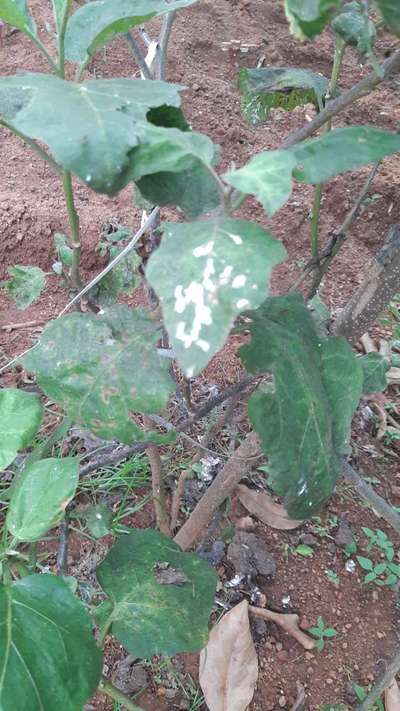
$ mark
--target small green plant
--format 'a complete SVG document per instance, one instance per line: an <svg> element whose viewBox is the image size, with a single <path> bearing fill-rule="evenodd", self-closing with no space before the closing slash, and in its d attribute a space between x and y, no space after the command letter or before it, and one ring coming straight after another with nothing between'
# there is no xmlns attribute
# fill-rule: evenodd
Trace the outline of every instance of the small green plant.
<svg viewBox="0 0 400 711"><path fill-rule="evenodd" d="M314 553L314 549L310 546L305 544L299 544L298 546L290 548L290 552L294 555L299 555L305 557L313 557Z"/></svg>
<svg viewBox="0 0 400 711"><path fill-rule="evenodd" d="M312 529L315 534L322 538L328 538L333 539L333 536L331 534L332 530L338 526L338 516L334 515L329 517L327 521L324 525L320 516L314 516L312 520L315 522Z"/></svg>
<svg viewBox="0 0 400 711"><path fill-rule="evenodd" d="M385 532L379 529L374 531L367 527L362 527L362 530L366 536L370 540L366 548L367 551L371 551L374 547L378 548L383 551L388 561L393 560L394 556L394 551L393 544Z"/></svg>
<svg viewBox="0 0 400 711"><path fill-rule="evenodd" d="M318 651L322 651L325 645L325 640L336 636L337 632L334 628L330 627L326 627L324 621L320 615L317 620L317 625L312 627L308 628L308 632L314 637L316 638L316 648Z"/></svg>
<svg viewBox="0 0 400 711"><path fill-rule="evenodd" d="M334 571L329 569L325 571L326 578L337 587L339 587L340 583L340 579L339 575Z"/></svg>
<svg viewBox="0 0 400 711"><path fill-rule="evenodd" d="M385 559L375 563L371 558L357 555L357 559L362 569L366 571L364 579L364 583L374 582L377 586L390 585L394 585L400 577L400 565L393 562L394 554L393 542L388 538L386 533L379 529L375 531L367 527L361 528L369 541L366 547L366 551L369 552L374 548L379 550Z"/></svg>
<svg viewBox="0 0 400 711"><path fill-rule="evenodd" d="M371 684L367 688L357 684L353 682L353 688L358 700L362 702L365 700L371 688ZM378 700L374 705L370 707L369 711L385 711L385 707L382 699L378 699Z"/></svg>

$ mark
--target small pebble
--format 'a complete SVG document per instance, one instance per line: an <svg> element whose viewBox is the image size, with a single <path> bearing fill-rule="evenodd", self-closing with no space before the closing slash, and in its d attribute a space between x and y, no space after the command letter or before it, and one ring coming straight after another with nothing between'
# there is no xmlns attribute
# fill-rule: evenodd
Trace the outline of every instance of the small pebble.
<svg viewBox="0 0 400 711"><path fill-rule="evenodd" d="M329 677L326 679L326 683L329 685L333 684L333 679Z"/></svg>
<svg viewBox="0 0 400 711"><path fill-rule="evenodd" d="M283 644L281 642L277 642L276 646L276 650L279 652L282 651L283 647Z"/></svg>
<svg viewBox="0 0 400 711"><path fill-rule="evenodd" d="M286 705L286 698L284 696L280 696L278 700L278 703L281 708L285 707Z"/></svg>

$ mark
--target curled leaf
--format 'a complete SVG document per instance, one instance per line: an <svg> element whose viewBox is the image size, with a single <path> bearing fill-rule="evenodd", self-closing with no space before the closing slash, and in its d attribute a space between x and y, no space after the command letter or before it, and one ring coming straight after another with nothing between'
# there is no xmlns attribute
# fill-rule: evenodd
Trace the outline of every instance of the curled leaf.
<svg viewBox="0 0 400 711"><path fill-rule="evenodd" d="M303 521L299 520L290 519L286 510L283 506L275 503L271 497L265 492L250 489L246 486L240 484L237 488L238 496L241 503L247 510L265 524L279 530L292 530L302 525Z"/></svg>
<svg viewBox="0 0 400 711"><path fill-rule="evenodd" d="M257 656L250 630L248 614L248 603L244 600L225 615L222 619L211 631L207 647L201 651L200 659L199 680L209 711L245 711L252 700L258 674L258 663Z"/></svg>

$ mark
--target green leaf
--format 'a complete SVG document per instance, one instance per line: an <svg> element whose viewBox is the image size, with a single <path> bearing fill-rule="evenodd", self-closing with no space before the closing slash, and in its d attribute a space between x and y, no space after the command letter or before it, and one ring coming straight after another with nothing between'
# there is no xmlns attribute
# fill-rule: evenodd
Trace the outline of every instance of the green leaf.
<svg viewBox="0 0 400 711"><path fill-rule="evenodd" d="M373 570L376 576L377 575L378 576L383 574L385 571L387 567L387 565L384 561L383 563L380 563L374 566Z"/></svg>
<svg viewBox="0 0 400 711"><path fill-rule="evenodd" d="M0 116L9 127L32 139L39 140L46 144L55 160L65 168L71 171L94 190L113 196L129 182L132 168L131 150L139 144L146 144L146 132L156 128L147 122L146 117L149 108L166 104L179 107L178 86L157 81L146 81L131 79L94 80L78 84L45 74L27 74L0 78ZM92 8L92 3L84 7Z"/></svg>
<svg viewBox="0 0 400 711"><path fill-rule="evenodd" d="M90 531L95 538L99 538L110 533L113 518L113 514L106 504L100 504L102 503L92 506L85 510L84 514L86 521L86 523Z"/></svg>
<svg viewBox="0 0 400 711"><path fill-rule="evenodd" d="M97 577L100 585L113 603L108 623L112 622L111 631L124 646L129 651L137 657L149 657L155 654L164 654L170 656L183 652L198 651L206 645L208 637L208 619L214 600L217 578L215 572L202 560L193 554L183 553L177 544L154 530L135 530L129 535L121 537L97 569Z"/></svg>
<svg viewBox="0 0 400 711"><path fill-rule="evenodd" d="M390 366L386 359L381 354L372 352L365 355L360 358L360 362L363 370L363 394L366 395L378 392L383 392L386 388L388 384L387 381L386 374Z"/></svg>
<svg viewBox="0 0 400 711"><path fill-rule="evenodd" d="M294 553L298 554L304 557L313 557L314 553L314 552L313 548L309 546L304 544L300 544L294 549Z"/></svg>
<svg viewBox="0 0 400 711"><path fill-rule="evenodd" d="M101 48L119 34L128 32L132 28L141 24L157 16L191 5L196 0L176 0L169 3L162 0L137 0L132 4L132 0L101 0L86 4L75 13L69 21L65 38L66 58L73 62L84 64L89 56L93 56Z"/></svg>
<svg viewBox="0 0 400 711"><path fill-rule="evenodd" d="M254 194L263 206L267 214L271 216L285 204L292 192L292 179L293 171L296 165L296 159L289 150L276 150L257 154L251 159L248 164L237 170L228 173L223 176L228 183L244 194Z"/></svg>
<svg viewBox="0 0 400 711"><path fill-rule="evenodd" d="M153 205L168 206L175 206L180 207L187 219L192 219L211 211L218 207L221 203L221 195L217 185L206 166L194 158L193 165L190 169L179 172L159 172L144 176L136 182L142 197Z"/></svg>
<svg viewBox="0 0 400 711"><path fill-rule="evenodd" d="M300 296L295 294L290 296L268 298L258 310L248 314L251 342L240 349L239 354L248 371L256 373L272 371L275 380L259 388L251 397L249 403L249 414L254 427L260 436L269 465L270 475L268 482L277 494L285 497L287 510L291 518L298 519L309 518L319 511L333 491L340 466L340 458L348 447L349 429L354 407L361 392L361 378L358 362L344 339L331 338L320 341L310 313Z"/></svg>
<svg viewBox="0 0 400 711"><path fill-rule="evenodd" d="M374 567L372 560L369 559L365 557L359 556L357 556L357 559L360 565L363 569L368 571L372 571Z"/></svg>
<svg viewBox="0 0 400 711"><path fill-rule="evenodd" d="M56 26L57 33L59 33L63 19L69 3L69 0L52 0L53 14Z"/></svg>
<svg viewBox="0 0 400 711"><path fill-rule="evenodd" d="M97 315L76 313L61 317L50 323L44 331L38 345L20 360L26 368L36 374L39 385L46 395L61 406L73 421L86 426L99 437L110 440L115 439L130 445L135 438L143 438L145 434L130 417L131 412L157 413L165 406L169 395L174 389L174 384L168 372L169 363L158 355L156 345L159 335L153 321L140 310L131 311L124 305L116 305ZM163 436L151 435L154 441Z"/></svg>
<svg viewBox="0 0 400 711"><path fill-rule="evenodd" d="M285 8L286 14L290 23L292 33L301 39L308 37L313 37L321 33L330 20L334 12L340 5L341 0L285 0Z"/></svg>
<svg viewBox="0 0 400 711"><path fill-rule="evenodd" d="M60 261L65 267L70 268L72 265L73 250L69 247L68 243L68 239L66 235L61 233L54 233L54 244L56 251L58 257Z"/></svg>
<svg viewBox="0 0 400 711"><path fill-rule="evenodd" d="M374 0L374 1L380 12L386 24L388 29L395 35L400 36L400 6L397 0Z"/></svg>
<svg viewBox="0 0 400 711"><path fill-rule="evenodd" d="M78 711L94 693L100 680L102 668L102 655L94 640L91 621L82 604L76 599L62 580L52 575L28 575L12 585L0 585L0 616L2 632L0 636L0 709L16 711L53 711L57 708L63 711Z"/></svg>
<svg viewBox="0 0 400 711"><path fill-rule="evenodd" d="M317 295L307 302L307 306L311 314L317 329L318 335L325 338L328 332L328 328L331 317L331 313L326 305L318 295Z"/></svg>
<svg viewBox="0 0 400 711"><path fill-rule="evenodd" d="M90 293L94 295L100 305L108 305L114 303L120 294L130 293L136 288L137 284L138 269L141 263L141 257L133 250L129 253L114 266L112 270L102 278L98 285L93 288ZM121 252L123 248L114 246L109 249L110 261L116 257Z"/></svg>
<svg viewBox="0 0 400 711"><path fill-rule="evenodd" d="M321 634L321 630L320 627L315 627L315 626L307 629L307 632L313 636L317 638L320 638Z"/></svg>
<svg viewBox="0 0 400 711"><path fill-rule="evenodd" d="M340 14L336 16L332 22L331 26L334 32L343 40L348 44L357 48L361 54L369 54L372 50L376 34L375 24L369 19L367 10L361 2L350 2L345 3Z"/></svg>
<svg viewBox="0 0 400 711"><path fill-rule="evenodd" d="M373 571L366 575L364 579L364 583L368 583L376 580L376 573Z"/></svg>
<svg viewBox="0 0 400 711"><path fill-rule="evenodd" d="M41 460L24 469L13 489L12 495L6 518L6 524L9 531L14 537L21 541L35 541L39 539L50 529L59 524L64 516L66 507L75 494L78 482L79 462L78 458L69 457L60 459L54 458Z"/></svg>
<svg viewBox="0 0 400 711"><path fill-rule="evenodd" d="M400 151L400 135L367 126L353 126L334 130L319 137L305 141L289 149L264 152L255 156L241 169L228 173L224 176L227 182L246 194L254 194L263 205L267 213L271 216L287 201L291 194L293 177L302 182L314 184L323 182L347 170L352 170L396 152Z"/></svg>
<svg viewBox="0 0 400 711"><path fill-rule="evenodd" d="M257 69L242 68L239 73L239 90L241 94L241 109L245 119L252 124L258 124L267 121L271 109L278 108L290 111L296 107L308 103L313 103L320 111L323 106L323 100L328 88L328 81L324 76L305 69L278 67L270 67Z"/></svg>
<svg viewBox="0 0 400 711"><path fill-rule="evenodd" d="M27 9L27 5L26 0L0 0L0 19L14 27L15 27L27 34L35 36L37 35L36 26L34 21Z"/></svg>
<svg viewBox="0 0 400 711"><path fill-rule="evenodd" d="M390 562L387 566L389 570L395 574L395 575L400 577L400 565Z"/></svg>
<svg viewBox="0 0 400 711"><path fill-rule="evenodd" d="M325 628L323 634L324 637L327 638L332 638L336 636L337 635L337 631L335 629L331 628Z"/></svg>
<svg viewBox="0 0 400 711"><path fill-rule="evenodd" d="M15 458L19 450L23 449L29 445L39 428L42 421L43 414L43 410L38 396L30 393L26 393L13 388L7 389L0 389L0 471L4 470Z"/></svg>
<svg viewBox="0 0 400 711"><path fill-rule="evenodd" d="M393 585L397 583L398 581L398 576L394 574L389 574L385 581L385 585Z"/></svg>
<svg viewBox="0 0 400 711"><path fill-rule="evenodd" d="M324 640L320 638L315 641L315 647L319 652L323 650L325 645Z"/></svg>
<svg viewBox="0 0 400 711"><path fill-rule="evenodd" d="M45 286L45 274L40 268L32 266L23 266L17 265L8 267L8 272L12 278L10 280L0 283L0 286L6 290L11 298L15 300L17 307L22 310L26 308L36 300Z"/></svg>
<svg viewBox="0 0 400 711"><path fill-rule="evenodd" d="M257 307L264 299L272 267L284 259L287 254L282 244L273 239L270 234L256 225L239 220L222 218L183 224L167 223L163 226L164 233L160 248L150 257L146 274L147 278L159 297L167 330L177 359L189 377L197 374L223 345L236 316L245 309Z"/></svg>

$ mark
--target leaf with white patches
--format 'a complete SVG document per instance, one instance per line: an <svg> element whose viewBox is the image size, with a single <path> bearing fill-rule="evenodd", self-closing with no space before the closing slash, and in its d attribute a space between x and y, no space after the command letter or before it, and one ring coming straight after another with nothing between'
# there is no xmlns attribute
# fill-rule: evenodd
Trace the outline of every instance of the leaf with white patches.
<svg viewBox="0 0 400 711"><path fill-rule="evenodd" d="M247 369L254 373L272 372L275 380L261 386L249 399L249 414L254 427L260 436L265 454L268 458L269 484L278 495L285 497L285 503L289 516L294 519L306 519L317 513L334 490L342 456L348 453L351 420L362 393L363 375L361 365L345 339L338 337L320 338L310 312L299 295L268 298L260 309L250 314L251 342L241 348L239 354Z"/></svg>
<svg viewBox="0 0 400 711"><path fill-rule="evenodd" d="M198 373L224 344L236 316L245 309L256 308L264 301L272 267L285 259L286 251L282 244L275 240L270 233L256 225L239 220L222 218L185 224L166 223L163 227L164 233L161 245L150 259L146 275L161 302L165 324L178 361L189 377Z"/></svg>

